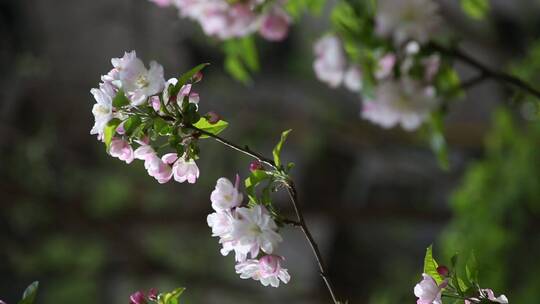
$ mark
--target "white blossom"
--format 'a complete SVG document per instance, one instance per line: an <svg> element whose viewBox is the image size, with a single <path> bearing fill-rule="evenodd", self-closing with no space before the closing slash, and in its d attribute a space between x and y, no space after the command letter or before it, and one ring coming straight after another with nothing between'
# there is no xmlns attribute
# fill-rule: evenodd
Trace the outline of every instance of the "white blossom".
<svg viewBox="0 0 540 304"><path fill-rule="evenodd" d="M248 246L250 250L251 257L254 258L258 256L260 250L268 254L272 254L282 238L277 232L278 227L265 207L260 205L257 205L251 208L237 208L236 211L238 218L233 220L233 229L231 233L231 239L238 241L239 245Z"/></svg>
<svg viewBox="0 0 540 304"><path fill-rule="evenodd" d="M425 43L432 38L437 31L441 23L441 19L438 13L439 6L434 0L379 0L378 3L376 17L376 30L379 35L386 37L391 37L398 46L409 40L415 40L421 43Z"/></svg>
<svg viewBox="0 0 540 304"><path fill-rule="evenodd" d="M434 87L429 86L425 86L419 82L408 78L404 78L400 80L389 79L379 83L376 89L374 100L364 100L363 104L362 117L385 128L390 128L399 124L404 130L411 131L417 129L428 117L433 110L438 106L439 102L436 96Z"/></svg>
<svg viewBox="0 0 540 304"><path fill-rule="evenodd" d="M121 82L122 88L130 99L132 104L136 106L144 103L149 96L159 93L163 90L165 84L163 67L153 60L150 64L150 68L148 71L142 61L138 58L131 55L129 57L126 53L127 59L116 60L112 63L119 69L119 77Z"/></svg>
<svg viewBox="0 0 540 304"><path fill-rule="evenodd" d="M314 46L314 50L316 57L313 66L316 75L319 80L326 83L331 87L335 88L342 84L346 68L347 62L343 48L340 39L334 35L326 35L317 41Z"/></svg>
<svg viewBox="0 0 540 304"><path fill-rule="evenodd" d="M441 293L442 295L442 290L441 286L437 285L436 281L429 275L424 273L423 275L423 280L417 284L414 288L414 294L418 299L417 304L442 304Z"/></svg>
<svg viewBox="0 0 540 304"><path fill-rule="evenodd" d="M242 279L247 279L251 278L255 280L260 281L262 285L266 286L279 287L280 281L286 284L290 281L290 276L287 270L281 267L281 263L284 259L283 257L274 255L266 255L258 260L254 259L247 260L236 265L235 269Z"/></svg>
<svg viewBox="0 0 540 304"><path fill-rule="evenodd" d="M112 100L114 96L111 96L111 91L108 84L102 84L99 89L92 89L91 93L94 97L96 101L92 109L93 114L95 119L95 123L90 132L91 135L97 134L99 138L103 137L104 130L107 124L113 117L113 111Z"/></svg>
<svg viewBox="0 0 540 304"><path fill-rule="evenodd" d="M218 180L210 198L211 200L213 209L219 212L231 209L240 205L243 199L243 195L238 191L239 183L239 177L237 176L236 184L234 185L228 179L223 177Z"/></svg>

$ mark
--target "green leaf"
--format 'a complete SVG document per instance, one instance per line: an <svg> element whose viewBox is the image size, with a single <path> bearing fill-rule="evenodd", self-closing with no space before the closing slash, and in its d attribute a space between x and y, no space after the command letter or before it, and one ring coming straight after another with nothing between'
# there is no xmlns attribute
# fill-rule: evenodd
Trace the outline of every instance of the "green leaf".
<svg viewBox="0 0 540 304"><path fill-rule="evenodd" d="M480 20L485 18L490 8L490 5L489 0L461 0L461 6L463 10L467 15L473 19Z"/></svg>
<svg viewBox="0 0 540 304"><path fill-rule="evenodd" d="M445 279L437 272L438 264L433 257L432 250L432 245L431 245L426 249L426 254L424 260L424 267L423 272L429 275L434 278L437 283L438 284L439 284Z"/></svg>
<svg viewBox="0 0 540 304"><path fill-rule="evenodd" d="M124 92L123 90L119 90L114 98L113 97L112 103L115 108L120 108L126 105L128 105L130 104L130 100L126 97Z"/></svg>
<svg viewBox="0 0 540 304"><path fill-rule="evenodd" d="M191 80L196 74L202 70L207 66L211 64L208 63L202 63L193 68L179 77L178 80L177 84L173 87L172 86L169 90L170 97L171 96L177 95L181 88L183 86Z"/></svg>
<svg viewBox="0 0 540 304"><path fill-rule="evenodd" d="M252 35L237 39L232 39L225 41L223 45L225 54L225 69L237 80L247 84L251 81L250 72L254 72L259 70L259 59L254 37Z"/></svg>
<svg viewBox="0 0 540 304"><path fill-rule="evenodd" d="M140 117L138 116L131 116L125 121L123 125L126 135L130 136L131 135L132 135L135 130L140 126L142 121Z"/></svg>
<svg viewBox="0 0 540 304"><path fill-rule="evenodd" d="M444 135L444 125L443 116L442 112L438 111L431 114L431 117L429 123L429 138L430 146L437 158L439 166L445 171L449 170L448 148L445 136Z"/></svg>
<svg viewBox="0 0 540 304"><path fill-rule="evenodd" d="M157 134L161 135L165 135L169 133L170 131L170 126L164 119L157 117L154 121L154 130Z"/></svg>
<svg viewBox="0 0 540 304"><path fill-rule="evenodd" d="M283 145L287 138L289 134L292 130L290 129L285 131L284 131L281 136L281 138L277 145L274 147L273 151L273 155L274 161L277 167L281 166L281 161L280 156Z"/></svg>
<svg viewBox="0 0 540 304"><path fill-rule="evenodd" d="M37 295L38 288L40 283L36 281L27 287L23 294L22 298L23 299L17 303L19 304L33 304Z"/></svg>
<svg viewBox="0 0 540 304"><path fill-rule="evenodd" d="M260 170L256 170L252 172L251 172L250 176L247 177L244 182L245 184L245 190L248 195L248 197L252 203L256 204L257 202L255 191L255 188L262 182L271 178L273 176L266 171Z"/></svg>
<svg viewBox="0 0 540 304"><path fill-rule="evenodd" d="M443 65L440 70L436 77L435 82L439 92L445 99L462 98L466 95L461 87L461 81L458 74L453 67L447 65Z"/></svg>
<svg viewBox="0 0 540 304"><path fill-rule="evenodd" d="M228 122L221 120L214 124L211 124L205 117L201 117L193 126L197 128L205 131L214 135L218 135L228 127ZM208 138L209 136L203 134L200 138Z"/></svg>
<svg viewBox="0 0 540 304"><path fill-rule="evenodd" d="M158 298L158 303L161 304L178 304L179 302L180 297L183 293L185 290L185 288L178 288L173 291L169 293L164 293L159 295Z"/></svg>
<svg viewBox="0 0 540 304"><path fill-rule="evenodd" d="M478 278L479 274L478 265L474 252L471 252L468 259L466 264L465 267L467 278L471 285L475 285L475 283L478 283Z"/></svg>
<svg viewBox="0 0 540 304"><path fill-rule="evenodd" d="M325 0L295 0L293 1L287 1L285 5L285 9L290 16L294 19L298 19L303 13L308 12L312 14L317 15L321 12L323 7L326 2Z"/></svg>
<svg viewBox="0 0 540 304"><path fill-rule="evenodd" d="M119 119L115 118L108 122L104 130L104 142L106 146L107 151L109 150L110 144L114 135L116 134L116 130L118 126L121 122Z"/></svg>

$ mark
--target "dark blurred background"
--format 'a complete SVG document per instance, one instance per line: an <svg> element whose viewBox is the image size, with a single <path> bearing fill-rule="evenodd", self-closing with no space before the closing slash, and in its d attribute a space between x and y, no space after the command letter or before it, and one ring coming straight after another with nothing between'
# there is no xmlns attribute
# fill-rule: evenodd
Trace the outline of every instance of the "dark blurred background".
<svg viewBox="0 0 540 304"><path fill-rule="evenodd" d="M421 134L408 134L398 129L384 130L359 120L359 98L343 90L332 90L316 80L312 68L312 42L329 27L326 16L333 3L329 1L321 17L306 16L283 44L258 41L262 68L248 87L237 83L222 70L223 56L217 42L205 37L195 23L179 19L174 9L161 9L146 0L1 0L0 13L0 299L14 304L31 280L41 281L39 303L126 303L132 291L154 287L164 291L180 286L188 287L185 303L326 303L330 302L304 237L292 228L283 229L285 243L280 247L293 281L277 289L263 288L258 282L242 280L235 274L233 256L222 257L205 219L210 210L209 195L218 177L248 174L248 159L213 142L202 143L200 180L194 186L175 183L160 185L144 171L141 161L129 166L109 156L89 132L93 122L91 88L97 86L100 76L110 70L110 59L134 48L145 61L156 60L165 67L166 78L176 76L202 61L212 63L199 87L202 111L217 111L232 124L222 136L268 153L283 129L295 129L284 151L284 159L298 164L294 171L307 219L321 247L339 294L349 297L350 303L414 303L413 286L420 277L425 247L435 242L435 254L445 261L454 251L475 249L482 266L481 283L507 295L512 303L537 303L540 296L540 167L538 112L533 103L511 103L512 92L490 81L469 90L466 98L451 102L447 123L451 171L442 171ZM447 25L464 38L462 44L467 51L496 69L510 69L534 83L540 71L540 47L534 43L540 32L540 1L495 0L489 18L481 22L466 19L455 0L441 2ZM275 197L283 212L292 214L284 194ZM458 64L463 80L475 74Z"/></svg>

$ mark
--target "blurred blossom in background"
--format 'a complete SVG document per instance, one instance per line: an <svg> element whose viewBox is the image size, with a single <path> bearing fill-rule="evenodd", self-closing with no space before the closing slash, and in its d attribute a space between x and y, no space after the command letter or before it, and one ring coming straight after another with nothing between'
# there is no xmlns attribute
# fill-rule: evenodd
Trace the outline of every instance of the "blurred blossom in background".
<svg viewBox="0 0 540 304"><path fill-rule="evenodd" d="M212 110L232 124L222 136L269 154L283 129L293 129L282 157L297 164L293 172L308 223L320 245L338 293L349 297L350 303L415 303L412 287L419 281L425 247L434 242L437 252L449 259L454 252L475 250L483 264L481 281L495 290L504 290L513 303L534 304L540 296L540 228L540 167L538 111L534 104L498 109L511 95L492 81L468 91L467 97L449 104L447 123L451 170L442 172L433 153L418 135L395 128L387 131L361 119L360 100L352 91L332 89L317 80L313 67L313 43L328 29L327 16L334 2L329 0L320 16L307 16L285 33L260 30L261 38L256 39L261 65L251 84L245 85L232 79L223 69L223 56L216 40L206 37L197 22L179 18L176 8L162 8L145 0L60 0L51 5L50 1L7 0L0 3L0 86L0 299L13 304L30 281L41 280L39 303L124 303L135 290L186 288L185 303L328 303L328 297L302 233L285 228L280 249L293 280L277 289L263 288L259 282L239 279L233 270L234 256L222 257L205 219L211 211L210 194L218 177L249 174L250 159L209 141L201 144L200 177L195 185L172 183L161 185L147 175L141 161L129 166L107 155L93 135L88 134L94 122L90 111L95 101L89 91L110 66L110 60L134 49L144 62L155 60L164 66L167 80L202 62L211 62L198 89L202 114ZM463 37L466 50L494 67L506 67L534 84L540 83L539 4L533 1L492 1L492 14L483 22L467 19L453 0L440 0L441 11L446 23ZM283 212L292 214L285 195L277 196L277 204ZM460 76L469 77L472 71L458 65Z"/></svg>

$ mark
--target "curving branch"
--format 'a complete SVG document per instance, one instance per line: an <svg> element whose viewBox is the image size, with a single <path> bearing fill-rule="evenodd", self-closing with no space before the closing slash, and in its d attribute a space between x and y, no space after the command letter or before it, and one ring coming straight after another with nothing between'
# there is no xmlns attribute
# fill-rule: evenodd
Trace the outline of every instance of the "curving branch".
<svg viewBox="0 0 540 304"><path fill-rule="evenodd" d="M325 264L317 243L314 239L306 223L299 203L297 191L293 180L289 179L284 182L291 202L297 217L297 221L289 220L284 221L284 223L300 228L305 236L309 244L318 265L320 277L321 276L332 299L334 304L341 304L337 297L327 272ZM228 147L247 155L269 166L275 170L280 171L283 169L276 165L274 161L252 150L247 146L242 147L231 142L224 138L193 126L193 125L185 126L201 134L205 135Z"/></svg>
<svg viewBox="0 0 540 304"><path fill-rule="evenodd" d="M513 75L500 71L498 71L488 67L470 55L459 49L451 49L436 43L431 43L429 46L435 50L447 55L451 56L476 69L481 73L477 78L466 86L470 87L488 78L493 79L501 83L523 91L540 99L540 91L525 81Z"/></svg>

